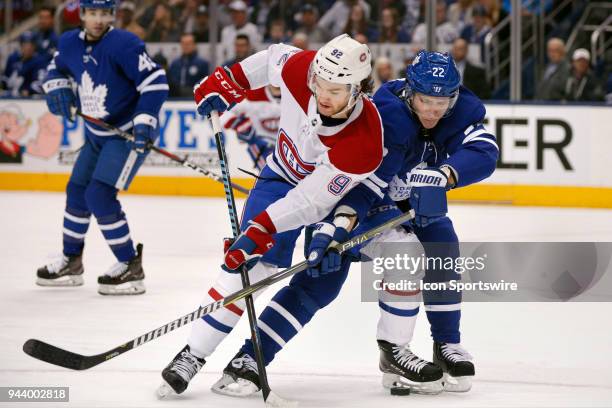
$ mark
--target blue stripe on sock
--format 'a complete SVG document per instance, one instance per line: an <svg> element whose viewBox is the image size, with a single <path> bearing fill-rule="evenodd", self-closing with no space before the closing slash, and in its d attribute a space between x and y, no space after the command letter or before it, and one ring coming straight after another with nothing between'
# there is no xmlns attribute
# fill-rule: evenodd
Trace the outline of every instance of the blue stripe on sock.
<svg viewBox="0 0 612 408"><path fill-rule="evenodd" d="M232 327L226 325L218 321L209 315L205 315L207 316L202 317L203 320L209 324L209 325L218 330L225 333L229 333L232 331Z"/></svg>
<svg viewBox="0 0 612 408"><path fill-rule="evenodd" d="M291 323L286 320L282 315L275 310L269 307L265 308L260 317L260 320L267 324L267 325L287 343L291 338L297 334L297 332Z"/></svg>
<svg viewBox="0 0 612 408"><path fill-rule="evenodd" d="M379 301L379 307L387 312L395 315L407 317L410 316L414 316L418 314L419 308L420 307L418 307L414 309L401 309L392 307L386 304L381 301Z"/></svg>

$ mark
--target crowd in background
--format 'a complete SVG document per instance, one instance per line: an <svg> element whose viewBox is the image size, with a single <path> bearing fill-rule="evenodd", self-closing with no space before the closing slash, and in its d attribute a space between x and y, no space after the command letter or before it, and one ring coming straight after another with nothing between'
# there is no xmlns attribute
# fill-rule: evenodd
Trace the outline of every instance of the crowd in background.
<svg viewBox="0 0 612 408"><path fill-rule="evenodd" d="M424 0L305 0L253 0L248 3L242 0L219 0L217 14L217 37L222 58L219 62L228 65L238 62L260 49L262 44L284 42L307 50L311 44L322 44L344 31L362 43L411 43L415 53L426 40L426 26L424 22ZM152 57L167 70L172 96L189 97L194 83L209 73L212 68L204 56L198 55L197 44L209 42L211 20L207 0L159 0L143 10L138 10L137 3L130 0L123 0L118 4L115 27L133 32L147 43L176 42L180 44L180 57L170 61L161 52ZM483 45L486 34L509 14L510 2L505 0L448 0L438 2L434 13L437 22L436 35L438 43L448 45L462 75L463 83L483 99L491 97L491 86L486 81L485 71L466 59L469 44ZM602 79L595 76L590 65L590 53L585 49L578 49L568 58L563 40L554 37L547 43L547 61L542 80L538 82L534 99L556 101L598 101L606 99L612 104L612 74ZM53 8L44 7L37 10L38 22L36 30L26 32L19 37L20 48L9 56L1 78L4 96L28 96L42 93L40 82L57 44L58 36L53 29ZM375 87L391 79L403 76L405 66L397 67L386 57L380 57L374 61L374 76ZM63 24L66 29L79 25L78 10L69 5L64 11ZM409 63L414 54L410 53L404 62ZM525 7L523 13L538 12ZM555 1L548 0L547 7Z"/></svg>

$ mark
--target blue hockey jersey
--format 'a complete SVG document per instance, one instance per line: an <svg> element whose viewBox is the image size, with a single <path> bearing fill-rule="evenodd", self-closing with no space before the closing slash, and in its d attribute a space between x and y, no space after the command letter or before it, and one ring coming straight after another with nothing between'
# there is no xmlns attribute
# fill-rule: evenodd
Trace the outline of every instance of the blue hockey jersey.
<svg viewBox="0 0 612 408"><path fill-rule="evenodd" d="M143 42L135 34L112 28L97 42L85 41L85 31L78 29L63 33L59 41L58 50L49 66L46 81L61 78L70 78L78 84L77 98L80 109L84 114L101 119L124 130L129 130L132 126L132 120L136 115L144 113L157 118L162 104L167 98L169 89L164 70L148 56ZM89 131L98 136L108 136L113 134L87 122Z"/></svg>
<svg viewBox="0 0 612 408"><path fill-rule="evenodd" d="M351 191L338 205L345 204L356 210L360 221L364 218L369 208L388 193L396 201L405 200L408 196L410 188L407 178L413 169L419 167L439 167L445 164L452 168L456 176L456 188L475 183L489 177L494 171L498 155L498 149L495 136L482 125L486 111L481 101L467 88L461 87L457 102L449 115L441 119L433 129L426 130L421 126L418 118L400 97L406 85L405 80L396 80L384 84L376 93L373 98L383 120L384 134L384 144L387 151L382 163L375 173Z"/></svg>

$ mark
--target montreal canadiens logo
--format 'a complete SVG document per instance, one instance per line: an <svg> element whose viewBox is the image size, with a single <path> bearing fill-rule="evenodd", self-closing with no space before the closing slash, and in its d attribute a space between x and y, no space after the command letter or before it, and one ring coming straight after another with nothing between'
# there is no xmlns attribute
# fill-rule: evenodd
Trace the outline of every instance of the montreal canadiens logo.
<svg viewBox="0 0 612 408"><path fill-rule="evenodd" d="M367 57L365 52L361 54L359 58L360 60L360 62L364 62L365 61Z"/></svg>
<svg viewBox="0 0 612 408"><path fill-rule="evenodd" d="M292 141L283 130L281 130L277 142L279 155L283 165L296 179L300 180L302 179L314 171L315 167L313 163L308 163L302 160L299 155L297 149Z"/></svg>

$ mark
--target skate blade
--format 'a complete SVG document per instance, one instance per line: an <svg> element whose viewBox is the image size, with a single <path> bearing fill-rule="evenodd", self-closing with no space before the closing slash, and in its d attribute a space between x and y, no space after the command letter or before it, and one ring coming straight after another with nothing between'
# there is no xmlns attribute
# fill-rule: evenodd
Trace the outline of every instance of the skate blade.
<svg viewBox="0 0 612 408"><path fill-rule="evenodd" d="M127 295L137 295L145 293L146 290L144 286L144 282L141 280L139 281L132 281L117 285L99 284L98 293L102 295L120 296Z"/></svg>
<svg viewBox="0 0 612 408"><path fill-rule="evenodd" d="M299 402L285 399L279 396L273 392L270 392L267 399L266 398L265 404L267 407L282 408L295 408L299 406Z"/></svg>
<svg viewBox="0 0 612 408"><path fill-rule="evenodd" d="M161 400L171 395L177 395L170 385L168 385L164 380L161 385L157 388L156 393L157 398Z"/></svg>
<svg viewBox="0 0 612 408"><path fill-rule="evenodd" d="M411 381L397 374L383 373L383 378L382 383L384 388L389 389L410 389L410 393L429 395L433 395L440 394L443 390L442 379L428 382L417 382Z"/></svg>
<svg viewBox="0 0 612 408"><path fill-rule="evenodd" d="M455 377L451 376L447 373L444 373L443 380L443 390L446 392L467 392L471 390L472 384L472 380L471 376L467 376Z"/></svg>
<svg viewBox="0 0 612 408"><path fill-rule="evenodd" d="M259 391L259 388L251 382L240 378L235 381L231 376L224 374L211 388L212 391L218 394L235 397L247 397Z"/></svg>
<svg viewBox="0 0 612 408"><path fill-rule="evenodd" d="M37 278L36 284L40 286L49 287L68 287L81 286L85 283L82 275L67 275L55 279L51 279Z"/></svg>

